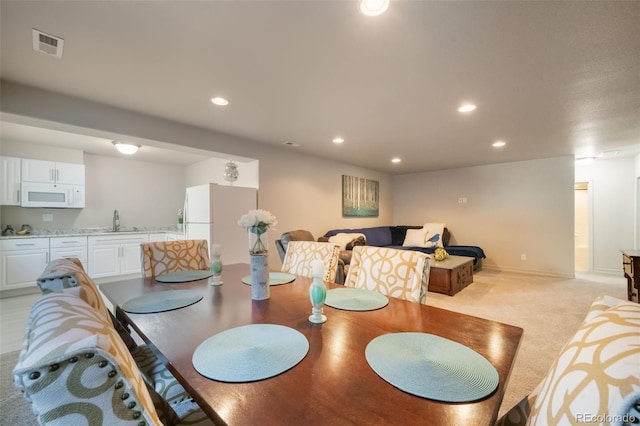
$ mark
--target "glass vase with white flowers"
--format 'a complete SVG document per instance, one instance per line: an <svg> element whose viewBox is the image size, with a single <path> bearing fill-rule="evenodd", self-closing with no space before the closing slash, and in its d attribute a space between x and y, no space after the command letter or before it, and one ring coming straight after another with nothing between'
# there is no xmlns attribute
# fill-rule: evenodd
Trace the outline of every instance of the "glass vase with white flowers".
<svg viewBox="0 0 640 426"><path fill-rule="evenodd" d="M268 250L268 244L267 231L270 229L274 229L277 224L277 220L273 214L265 210L257 209L250 211L246 214L242 216L238 222L239 226L247 229L249 237L249 251L251 255L267 254Z"/></svg>

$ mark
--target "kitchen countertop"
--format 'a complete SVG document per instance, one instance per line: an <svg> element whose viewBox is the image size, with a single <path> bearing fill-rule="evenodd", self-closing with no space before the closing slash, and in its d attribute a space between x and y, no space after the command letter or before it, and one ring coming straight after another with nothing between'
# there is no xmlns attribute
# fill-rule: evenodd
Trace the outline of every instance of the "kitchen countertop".
<svg viewBox="0 0 640 426"><path fill-rule="evenodd" d="M25 238L39 238L84 236L107 235L132 234L165 233L184 233L175 227L125 227L118 231L112 231L110 227L75 228L67 229L33 229L30 234L22 235L16 235L0 236L0 239Z"/></svg>

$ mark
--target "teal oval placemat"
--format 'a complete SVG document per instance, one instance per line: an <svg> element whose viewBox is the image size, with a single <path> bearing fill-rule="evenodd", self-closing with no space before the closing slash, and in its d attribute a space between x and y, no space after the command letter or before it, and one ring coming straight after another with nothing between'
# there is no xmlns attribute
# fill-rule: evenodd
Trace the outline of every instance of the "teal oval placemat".
<svg viewBox="0 0 640 426"><path fill-rule="evenodd" d="M366 311L379 309L384 307L389 304L389 299L385 296L377 292L365 289L345 287L343 288L336 288L328 291L327 294L325 304L338 309L354 311Z"/></svg>
<svg viewBox="0 0 640 426"><path fill-rule="evenodd" d="M307 355L309 344L305 336L296 330L286 326L271 324L252 324L226 330L209 338L199 345L194 352L192 360L195 369L204 376L216 380L226 382L248 382L261 380L275 376L295 366Z"/></svg>
<svg viewBox="0 0 640 426"><path fill-rule="evenodd" d="M292 274L283 272L269 272L269 285L278 285L285 284L295 281L296 276ZM241 279L244 284L251 284L251 276L247 275Z"/></svg>
<svg viewBox="0 0 640 426"><path fill-rule="evenodd" d="M176 271L163 274L156 276L155 279L156 281L166 283L173 283L186 282L198 280L207 278L212 276L214 274L209 270L186 270L182 271Z"/></svg>
<svg viewBox="0 0 640 426"><path fill-rule="evenodd" d="M122 309L127 312L141 314L162 312L182 308L193 304L201 300L203 296L192 290L169 290L150 293L137 297L126 302L122 305Z"/></svg>
<svg viewBox="0 0 640 426"><path fill-rule="evenodd" d="M366 360L374 371L387 382L408 393L425 398L446 402L470 402L486 397L497 388L499 379L497 371L486 358L462 344L427 333L406 332L386 334L373 339L367 346L365 352Z"/></svg>

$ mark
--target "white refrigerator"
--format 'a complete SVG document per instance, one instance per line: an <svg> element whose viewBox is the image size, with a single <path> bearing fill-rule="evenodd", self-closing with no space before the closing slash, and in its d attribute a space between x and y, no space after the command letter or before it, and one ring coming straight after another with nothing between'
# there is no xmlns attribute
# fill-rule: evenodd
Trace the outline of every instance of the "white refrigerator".
<svg viewBox="0 0 640 426"><path fill-rule="evenodd" d="M211 253L211 244L219 244L221 248L221 259L223 264L242 263L249 263L249 252L247 230L238 226L238 221L242 215L257 207L257 189L227 186L211 183L187 188L184 209L185 239L206 239L209 243L209 249Z"/></svg>

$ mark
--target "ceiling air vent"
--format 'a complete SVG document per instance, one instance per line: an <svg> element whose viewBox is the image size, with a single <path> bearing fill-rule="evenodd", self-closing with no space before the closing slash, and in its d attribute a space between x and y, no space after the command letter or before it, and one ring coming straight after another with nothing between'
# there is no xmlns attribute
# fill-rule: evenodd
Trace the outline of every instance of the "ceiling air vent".
<svg viewBox="0 0 640 426"><path fill-rule="evenodd" d="M62 57L64 41L63 39L40 31L36 29L32 29L33 48L35 51L43 53L60 58Z"/></svg>

